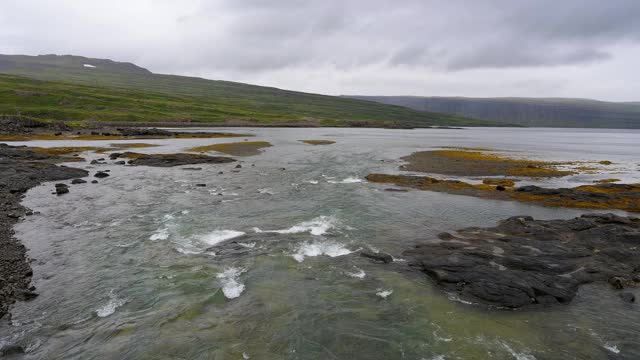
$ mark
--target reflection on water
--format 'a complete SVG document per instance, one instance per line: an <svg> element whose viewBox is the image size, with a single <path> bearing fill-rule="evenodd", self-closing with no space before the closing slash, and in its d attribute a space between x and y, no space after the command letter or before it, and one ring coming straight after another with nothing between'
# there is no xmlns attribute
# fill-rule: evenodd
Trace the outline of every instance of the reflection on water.
<svg viewBox="0 0 640 360"><path fill-rule="evenodd" d="M531 129L402 130L361 129L241 129L275 145L261 155L243 158L244 166L239 172L231 172L236 164L204 165L200 171L107 165L112 175L96 184L74 185L65 197L50 195L50 184L31 190L24 204L42 213L16 226L18 235L30 249L39 298L14 307L12 325L0 324L0 344L17 344L26 349L25 359L102 359L106 358L189 359L604 359L611 357L633 359L640 358L640 331L636 307L623 305L616 294L598 285L583 287L572 305L526 312L488 310L441 293L422 275L396 271L406 265L401 252L420 239L432 237L440 232L470 226L488 226L510 215L527 214L539 218L569 218L589 211L538 207L533 205L417 191L403 193L382 191L380 186L360 181L367 173L397 171L398 158L416 150L442 146L491 147L523 152L533 157L555 160L610 160L627 169L614 177L639 182L636 144L640 142L640 132ZM163 154L227 139L153 140L163 146L141 150ZM389 252L395 259L392 265L373 264L356 255L359 249ZM337 140L336 144L316 148L296 141L307 138ZM591 179L574 177L554 181L575 184ZM31 145L53 145L43 141Z"/></svg>

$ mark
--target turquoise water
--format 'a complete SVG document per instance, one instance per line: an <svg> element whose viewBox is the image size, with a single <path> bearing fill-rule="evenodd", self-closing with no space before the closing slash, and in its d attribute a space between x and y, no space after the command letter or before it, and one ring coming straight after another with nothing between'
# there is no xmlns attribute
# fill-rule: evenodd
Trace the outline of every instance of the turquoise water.
<svg viewBox="0 0 640 360"><path fill-rule="evenodd" d="M614 292L601 285L585 286L571 305L535 311L497 311L461 301L437 289L424 276L406 271L402 252L421 240L433 238L437 233L469 226L489 226L506 217L523 214L542 219L574 217L590 211L554 208L421 191L401 193L383 191L384 187L362 180L370 172L398 172L399 157L440 146L492 147L539 159L613 161L603 172L542 182L552 186L576 185L614 176L629 182L640 182L638 158L640 132L631 130L495 129L432 130L334 129L242 129L230 130L257 135L252 139L270 141L274 146L256 156L238 157L243 167L232 173L236 164L202 165L202 171L109 165L94 166L91 170L110 169L112 175L96 184L73 185L69 194L59 197L51 194L52 183L30 190L23 203L39 213L16 226L17 235L30 250L39 298L13 307L13 323L0 325L0 343L19 344L27 350L24 359L549 359L635 359L640 357L640 328L637 305L623 304ZM136 150L142 152L167 153L198 145L237 141L233 139L148 140L162 146ZM393 265L373 264L357 256L358 249L380 250L394 255ZM33 146L107 145L101 141L34 141ZM301 144L300 139L330 139L338 142L325 147ZM75 163L70 165L89 168L88 163ZM87 160L104 155L87 154Z"/></svg>

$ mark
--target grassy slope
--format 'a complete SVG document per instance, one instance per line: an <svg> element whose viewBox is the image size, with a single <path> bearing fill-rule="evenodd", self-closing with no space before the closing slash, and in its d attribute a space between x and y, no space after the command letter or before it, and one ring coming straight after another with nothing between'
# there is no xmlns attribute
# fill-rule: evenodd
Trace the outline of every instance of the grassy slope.
<svg viewBox="0 0 640 360"><path fill-rule="evenodd" d="M465 126L490 125L495 123L466 118L461 116L417 111L403 107L337 97L296 92L224 81L215 81L189 77L153 74L132 64L72 56L12 56L0 55L0 73L17 75L47 81L40 82L7 76L0 77L0 114L20 114L40 118L74 120L151 122L155 121L174 122L221 122L246 121L268 123L310 122L321 125L351 125L404 126L453 125ZM82 64L92 64L97 68L86 68ZM48 95L38 97L36 93L43 93Z"/></svg>
<svg viewBox="0 0 640 360"><path fill-rule="evenodd" d="M525 126L542 127L577 127L600 128L640 128L640 103L626 102L608 102L585 99L545 98L475 98L453 97L423 97L401 96L352 96L354 98L401 106L423 111L434 111L461 115L481 119L507 122Z"/></svg>

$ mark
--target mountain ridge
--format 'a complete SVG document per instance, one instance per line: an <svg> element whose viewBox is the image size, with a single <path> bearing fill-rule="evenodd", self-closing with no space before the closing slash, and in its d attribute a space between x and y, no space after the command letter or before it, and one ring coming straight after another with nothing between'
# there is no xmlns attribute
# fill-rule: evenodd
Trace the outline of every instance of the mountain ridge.
<svg viewBox="0 0 640 360"><path fill-rule="evenodd" d="M19 91L19 80L3 78L12 92L5 101L5 108L13 101L18 101L22 106L21 113L42 116L51 116L56 119L68 117L75 121L82 121L85 117L99 121L127 118L131 121L155 121L152 113L157 113L163 120L170 119L175 122L210 122L223 123L227 121L255 123L254 124L287 122L326 126L424 127L433 126L505 126L496 122L484 121L453 115L418 111L398 106L380 104L354 99L300 92L227 81L153 73L148 70L131 63L69 55L49 55L36 56L22 55L0 55L0 73L43 81L50 81L49 88L64 88L63 84L69 84L68 89L55 96L66 99L61 107L52 102L47 103L45 108L28 109L44 100L10 98ZM151 109L144 117L134 108L105 104L104 97L99 94L101 88L131 106L126 91L134 91L141 99L152 98ZM91 86L86 90L94 95L101 111L92 110L93 103L78 109L70 109L70 103L77 104L86 103L78 93L78 85ZM176 112L175 108L195 108L197 113L188 110ZM173 107L168 109L162 103L162 98ZM187 102L188 106L180 105L181 101ZM114 108L119 114L110 114ZM121 113L127 111L129 116Z"/></svg>
<svg viewBox="0 0 640 360"><path fill-rule="evenodd" d="M408 107L420 111L430 111L446 113L486 120L511 123L523 126L536 127L610 128L640 128L640 102L611 102L599 100L578 98L547 98L504 97L486 98L433 96L434 97L410 96L374 96L342 95L344 97Z"/></svg>

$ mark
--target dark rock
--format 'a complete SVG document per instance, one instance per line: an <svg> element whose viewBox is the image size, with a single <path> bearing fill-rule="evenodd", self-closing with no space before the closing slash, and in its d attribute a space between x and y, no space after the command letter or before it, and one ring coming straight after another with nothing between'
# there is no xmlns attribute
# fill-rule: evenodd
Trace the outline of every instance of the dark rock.
<svg viewBox="0 0 640 360"><path fill-rule="evenodd" d="M456 292L462 298L474 302L508 308L570 303L575 296L580 285L594 281L607 282L616 289L640 285L635 279L640 268L640 219L609 214L591 214L568 220L535 220L529 216L517 216L506 219L493 228L470 228L459 230L456 236L449 233L441 233L438 238L421 242L413 249L403 253L409 260L410 268L424 272L445 290Z"/></svg>
<svg viewBox="0 0 640 360"><path fill-rule="evenodd" d="M125 165L126 163L126 161L120 160L122 161L117 161L113 163L116 165Z"/></svg>
<svg viewBox="0 0 640 360"><path fill-rule="evenodd" d="M169 136L173 136L174 133L165 130L154 128L120 128L116 130L119 130L122 136L163 136L161 137Z"/></svg>
<svg viewBox="0 0 640 360"><path fill-rule="evenodd" d="M8 357L13 355L24 354L25 352L24 348L22 346L16 345L6 345L1 348L0 349L0 355Z"/></svg>
<svg viewBox="0 0 640 360"><path fill-rule="evenodd" d="M18 212L11 212L7 214L7 217L17 219L21 217L21 214Z"/></svg>
<svg viewBox="0 0 640 360"><path fill-rule="evenodd" d="M234 167L237 169L242 168L241 164L238 164Z"/></svg>
<svg viewBox="0 0 640 360"><path fill-rule="evenodd" d="M222 171L218 172L218 174L225 174L223 173L225 172Z"/></svg>
<svg viewBox="0 0 640 360"><path fill-rule="evenodd" d="M391 188L387 188L383 190L386 190L384 191L395 192L408 192L408 189Z"/></svg>
<svg viewBox="0 0 640 360"><path fill-rule="evenodd" d="M88 182L82 179L76 178L71 181L72 184L82 184Z"/></svg>
<svg viewBox="0 0 640 360"><path fill-rule="evenodd" d="M92 165L104 164L104 163L98 160L93 160L89 163Z"/></svg>
<svg viewBox="0 0 640 360"><path fill-rule="evenodd" d="M185 170L198 171L203 169L200 167L184 167L186 168L182 168L182 170Z"/></svg>
<svg viewBox="0 0 640 360"><path fill-rule="evenodd" d="M55 193L58 195L69 193L69 190L68 185L60 183L56 184L55 185Z"/></svg>
<svg viewBox="0 0 640 360"><path fill-rule="evenodd" d="M206 187L207 185L203 183L197 183L199 184L195 184L195 186L200 187Z"/></svg>
<svg viewBox="0 0 640 360"><path fill-rule="evenodd" d="M181 153L173 154L150 154L128 153L118 155L133 158L129 161L129 165L140 166L169 167L196 164L217 164L233 162L237 160L227 157L202 155L198 154Z"/></svg>
<svg viewBox="0 0 640 360"><path fill-rule="evenodd" d="M496 185L496 190L499 191L504 191L507 189L503 186L499 185L497 187Z"/></svg>
<svg viewBox="0 0 640 360"><path fill-rule="evenodd" d="M96 180L92 180L91 182L92 184L96 184L99 182Z"/></svg>
<svg viewBox="0 0 640 360"><path fill-rule="evenodd" d="M620 277L612 277L608 279L608 283L615 289L621 290L619 289L624 289L624 279L623 279Z"/></svg>
<svg viewBox="0 0 640 360"><path fill-rule="evenodd" d="M627 292L623 292L619 294L619 295L622 300L626 302L631 303L635 302L635 296L633 293Z"/></svg>
<svg viewBox="0 0 640 360"><path fill-rule="evenodd" d="M360 256L371 259L372 260L376 262L389 263L393 262L393 259L391 255L385 253L381 253L381 252L377 253L366 251L362 251L361 253L360 251Z"/></svg>
<svg viewBox="0 0 640 360"><path fill-rule="evenodd" d="M99 178L105 178L109 176L110 175L106 172L102 171L98 171L94 176L94 177Z"/></svg>

